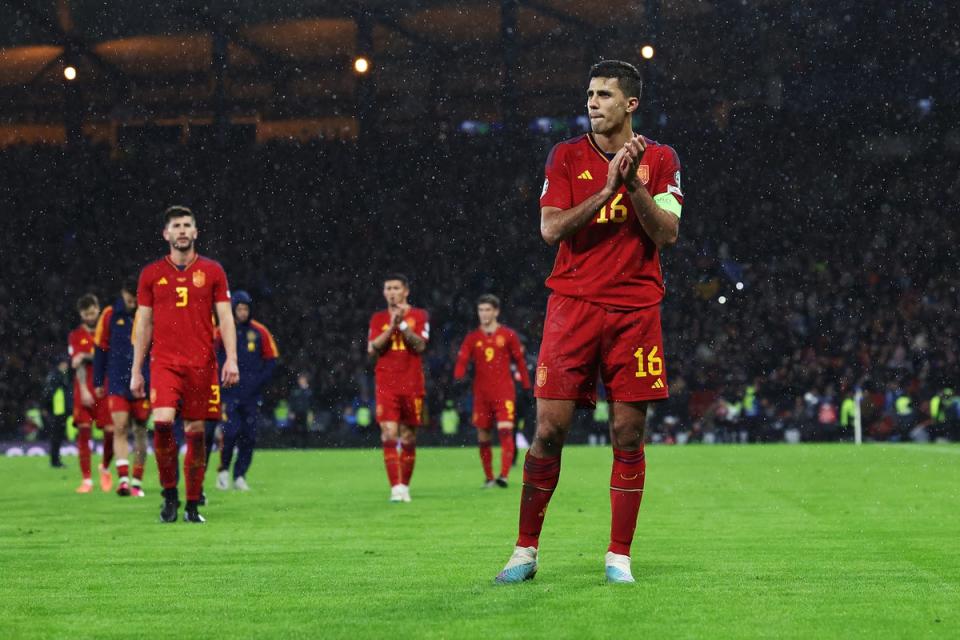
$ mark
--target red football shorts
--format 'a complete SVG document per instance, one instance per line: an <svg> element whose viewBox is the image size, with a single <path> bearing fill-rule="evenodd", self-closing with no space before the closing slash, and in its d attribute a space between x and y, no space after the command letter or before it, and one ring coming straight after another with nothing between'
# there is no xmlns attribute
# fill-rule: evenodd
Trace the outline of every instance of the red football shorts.
<svg viewBox="0 0 960 640"><path fill-rule="evenodd" d="M97 426L102 429L108 426L112 426L112 419L107 398L103 398L95 399L95 405L91 408L83 406L78 397L74 402L73 415L74 424L88 426L95 422Z"/></svg>
<svg viewBox="0 0 960 640"><path fill-rule="evenodd" d="M472 421L475 427L482 429L491 429L501 422L515 423L515 410L516 408L514 399L490 399L479 397L475 397L473 406Z"/></svg>
<svg viewBox="0 0 960 640"><path fill-rule="evenodd" d="M215 362L206 367L191 367L150 363L150 403L153 408L178 408L183 420L219 420L221 415L221 400L217 364Z"/></svg>
<svg viewBox="0 0 960 640"><path fill-rule="evenodd" d="M135 421L144 423L148 420L150 412L150 405L149 400L142 398L132 400L128 400L125 396L117 395L111 395L107 398L109 405L109 409L111 413L118 412L127 412Z"/></svg>
<svg viewBox="0 0 960 640"><path fill-rule="evenodd" d="M423 396L403 395L377 390L376 392L376 416L378 423L395 422L409 426L420 426L422 417Z"/></svg>
<svg viewBox="0 0 960 640"><path fill-rule="evenodd" d="M662 340L659 306L623 311L611 310L587 301L555 294L549 298L535 381L535 396L539 398L576 400L580 405L592 405L596 403L598 377L602 380L609 400L624 402L658 400L668 397Z"/></svg>

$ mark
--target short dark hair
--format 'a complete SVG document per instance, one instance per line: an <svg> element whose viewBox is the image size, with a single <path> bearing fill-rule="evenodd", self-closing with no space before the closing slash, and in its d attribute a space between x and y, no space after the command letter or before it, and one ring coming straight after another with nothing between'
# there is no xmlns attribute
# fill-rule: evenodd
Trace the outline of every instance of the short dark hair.
<svg viewBox="0 0 960 640"><path fill-rule="evenodd" d="M80 312L95 306L99 306L99 302L97 296L91 293L87 293L79 297L76 304L77 311Z"/></svg>
<svg viewBox="0 0 960 640"><path fill-rule="evenodd" d="M385 283L388 281L399 281L403 284L405 288L409 288L409 282L408 278L404 275L399 273L390 273L384 276L383 281Z"/></svg>
<svg viewBox="0 0 960 640"><path fill-rule="evenodd" d="M167 208L164 212L164 226L166 226L172 219L182 217L189 216L194 219L194 224L196 224L196 216L190 208L182 205L174 205Z"/></svg>
<svg viewBox="0 0 960 640"><path fill-rule="evenodd" d="M484 294L479 297L476 302L477 306L484 304L488 304L492 306L496 309L500 309L500 301L498 297L492 294Z"/></svg>
<svg viewBox="0 0 960 640"><path fill-rule="evenodd" d="M627 98L636 97L639 101L642 91L642 78L638 69L632 64L617 60L605 60L596 64L590 69L589 78L601 77L617 79L619 86Z"/></svg>
<svg viewBox="0 0 960 640"><path fill-rule="evenodd" d="M135 295L137 294L138 283L136 279L131 277L126 277L123 281L121 285L121 290Z"/></svg>

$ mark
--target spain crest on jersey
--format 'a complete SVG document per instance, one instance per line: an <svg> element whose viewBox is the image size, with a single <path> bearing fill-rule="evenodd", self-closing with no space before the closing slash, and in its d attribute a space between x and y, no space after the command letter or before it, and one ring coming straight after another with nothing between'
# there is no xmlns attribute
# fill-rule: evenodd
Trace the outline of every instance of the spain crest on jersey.
<svg viewBox="0 0 960 640"><path fill-rule="evenodd" d="M499 334L496 338L496 346L502 349L505 345L505 340L504 336L500 335Z"/></svg>
<svg viewBox="0 0 960 640"><path fill-rule="evenodd" d="M640 180L642 184L646 185L649 181L649 166L645 164L642 164L638 166L637 175Z"/></svg>
<svg viewBox="0 0 960 640"><path fill-rule="evenodd" d="M192 275L192 280L195 287L200 288L205 285L205 273L201 270L196 270Z"/></svg>

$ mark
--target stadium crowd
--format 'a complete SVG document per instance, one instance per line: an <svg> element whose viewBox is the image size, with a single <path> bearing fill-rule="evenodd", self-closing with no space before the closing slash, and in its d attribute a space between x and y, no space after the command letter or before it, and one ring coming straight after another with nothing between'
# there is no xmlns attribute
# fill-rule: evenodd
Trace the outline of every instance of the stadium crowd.
<svg viewBox="0 0 960 640"><path fill-rule="evenodd" d="M460 338L475 325L474 300L489 291L504 299L502 320L524 336L532 364L539 341L553 252L538 236L538 203L544 158L561 133L473 136L439 131L435 136L396 140L367 161L352 142L275 143L219 154L186 145L140 145L116 152L105 148L10 148L0 151L0 191L8 213L8 254L0 281L0 434L16 438L27 409L41 404L43 381L66 345L66 333L77 324L74 301L91 290L107 305L117 297L120 281L163 253L160 212L171 203L186 203L198 213L200 252L222 262L234 287L252 292L255 316L269 324L279 342L282 363L265 403L269 410L307 380L312 392L292 394L312 405L310 429L331 435L322 442L349 441L350 429L341 432L342 418L372 400L372 382L365 351L367 317L382 304L381 275L397 270L412 278L412 303L430 310L433 332L426 358L428 412L434 427L447 398L462 402L465 390L452 384L453 361ZM960 405L942 391L958 385L958 236L951 217L960 204L960 153L935 115L906 111L872 131L771 110L735 112L720 123L662 121L649 135L675 147L684 166L685 205L679 244L663 255L667 291L663 317L672 399L656 408L651 437L660 441L826 439L851 436L851 415L843 406L856 388L864 390L864 433L879 439L957 435Z"/></svg>

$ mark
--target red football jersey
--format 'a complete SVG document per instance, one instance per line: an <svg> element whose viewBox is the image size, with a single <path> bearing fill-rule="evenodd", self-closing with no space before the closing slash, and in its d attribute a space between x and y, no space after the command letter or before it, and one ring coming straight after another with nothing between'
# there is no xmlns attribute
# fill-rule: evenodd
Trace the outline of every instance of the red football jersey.
<svg viewBox="0 0 960 640"><path fill-rule="evenodd" d="M137 296L139 306L153 308L153 336L150 354L152 363L166 365L204 367L216 362L214 347L214 311L216 302L229 302L230 296L226 275L219 262L197 255L191 263L181 270L167 257L150 264L140 274Z"/></svg>
<svg viewBox="0 0 960 640"><path fill-rule="evenodd" d="M403 395L424 396L425 387L421 355L408 348L400 331L395 329L385 351L380 355L375 367L375 382L378 390ZM425 310L411 307L404 319L411 330L427 342L429 339L429 316ZM370 319L368 341L371 341L390 327L390 315L388 309L374 313Z"/></svg>
<svg viewBox="0 0 960 640"><path fill-rule="evenodd" d="M94 337L94 333L88 330L85 325L81 324L69 333L68 340L68 353L71 359L78 354L88 354L93 355L95 346ZM87 381L87 386L90 392L94 393L92 360L83 365L86 371ZM80 403L80 385L79 380L75 375L74 382L73 395L75 403Z"/></svg>
<svg viewBox="0 0 960 640"><path fill-rule="evenodd" d="M628 309L647 307L661 302L664 290L658 249L642 228L625 187L621 188L584 228L560 243L553 270L545 284L556 293L588 301L611 308ZM589 133L556 145L549 154L546 165L546 176L540 200L541 207L570 209L598 192L606 182L609 160ZM646 147L638 172L642 184L662 207L663 198L673 198L666 207L679 211L683 201L680 185L680 166L678 156L672 148L645 138Z"/></svg>
<svg viewBox="0 0 960 640"><path fill-rule="evenodd" d="M473 391L475 397L486 399L515 399L515 387L510 367L511 361L516 365L521 378L521 384L524 389L529 389L531 385L524 357L524 350L517 335L513 330L501 325L492 334L487 334L480 328L473 331L465 337L458 354L454 374L455 379L462 379L466 374L468 363L472 361L474 366L474 376Z"/></svg>

